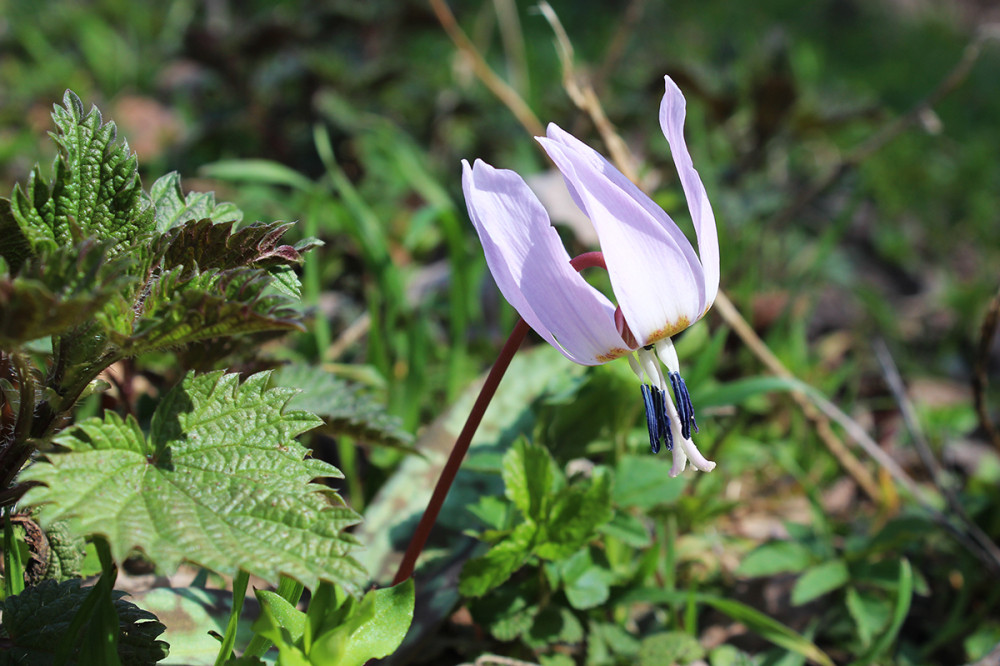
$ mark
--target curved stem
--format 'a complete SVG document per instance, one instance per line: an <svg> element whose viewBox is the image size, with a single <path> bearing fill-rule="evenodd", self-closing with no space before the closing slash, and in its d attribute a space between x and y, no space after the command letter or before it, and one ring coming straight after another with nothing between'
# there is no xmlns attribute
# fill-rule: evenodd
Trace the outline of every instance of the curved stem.
<svg viewBox="0 0 1000 666"><path fill-rule="evenodd" d="M488 375L481 389L480 393L441 473L429 502L406 551L393 581L393 586L412 576L418 558L437 519L438 515L486 409L494 394L514 355L530 329L523 319L519 319Z"/></svg>

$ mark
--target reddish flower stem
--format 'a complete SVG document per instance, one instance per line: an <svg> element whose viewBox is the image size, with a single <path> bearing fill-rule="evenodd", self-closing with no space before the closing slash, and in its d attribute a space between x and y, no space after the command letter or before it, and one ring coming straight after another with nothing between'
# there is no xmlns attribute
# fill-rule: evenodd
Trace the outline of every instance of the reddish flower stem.
<svg viewBox="0 0 1000 666"><path fill-rule="evenodd" d="M412 575L417 560L435 523L440 510L489 403L492 399L500 382L516 352L530 329L523 319L519 319L493 366L482 387L479 395L441 473L429 502L398 568L393 585L403 582Z"/></svg>
<svg viewBox="0 0 1000 666"><path fill-rule="evenodd" d="M424 547L442 506L484 414L516 352L530 329L523 319L519 319L499 354L484 383L436 484L430 500L409 544L393 581L393 586L412 577L416 562ZM570 264L578 271L591 267L607 268L601 252L588 252L573 258Z"/></svg>

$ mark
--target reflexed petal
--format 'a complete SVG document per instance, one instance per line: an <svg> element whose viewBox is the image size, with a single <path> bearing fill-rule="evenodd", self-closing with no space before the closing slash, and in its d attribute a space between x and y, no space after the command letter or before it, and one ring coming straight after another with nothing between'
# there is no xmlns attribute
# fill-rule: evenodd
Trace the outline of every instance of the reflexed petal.
<svg viewBox="0 0 1000 666"><path fill-rule="evenodd" d="M614 307L606 297L587 283L570 264L570 258L542 206L521 178L513 171L496 169L478 159L472 168L463 159L463 186L469 214L477 230L491 273L504 296L534 330L571 360L586 365L604 363L628 352L614 324Z"/></svg>
<svg viewBox="0 0 1000 666"><path fill-rule="evenodd" d="M658 205L635 184L615 167L600 153L551 122L547 128L547 138L561 144L578 154L580 158L589 161L595 170L603 174L613 183L631 197L653 217L675 241L685 257L693 272L700 277L701 263L690 242L686 236L663 209ZM576 190L576 185L567 180L567 185L574 200L581 209L585 210L580 196Z"/></svg>
<svg viewBox="0 0 1000 666"><path fill-rule="evenodd" d="M718 290L720 274L718 236L715 218L702 181L692 162L683 134L686 109L685 99L677 86L669 77L665 77L665 94L661 102L660 111L661 128L668 142L688 204L697 237L699 254L704 274L704 301L706 310L714 301Z"/></svg>
<svg viewBox="0 0 1000 666"><path fill-rule="evenodd" d="M539 137L540 142L563 174L575 198L590 218L597 230L614 292L628 325L642 346L670 336L687 327L703 314L705 307L700 265L689 263L690 243L682 236L680 244L650 209L654 204L636 188L623 188L618 181L624 177L603 160L595 160L591 149L580 150L568 141ZM613 179L605 172L608 167L618 175Z"/></svg>

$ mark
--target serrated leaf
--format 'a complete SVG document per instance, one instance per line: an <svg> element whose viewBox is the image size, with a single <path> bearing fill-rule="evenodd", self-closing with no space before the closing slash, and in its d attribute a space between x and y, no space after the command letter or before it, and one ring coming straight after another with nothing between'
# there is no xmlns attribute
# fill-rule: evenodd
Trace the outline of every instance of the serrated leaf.
<svg viewBox="0 0 1000 666"><path fill-rule="evenodd" d="M121 255L108 259L110 242L103 243L90 239L77 244L53 249L44 258L35 256L22 265L17 275L4 271L4 260L0 258L0 345L14 346L42 337L59 334L79 326L91 319L110 301L120 297L121 292L133 281L127 274L132 262L128 256Z"/></svg>
<svg viewBox="0 0 1000 666"><path fill-rule="evenodd" d="M48 579L60 581L79 576L86 551L85 540L71 533L64 522L55 522L47 526L45 533L50 547L49 558L44 576Z"/></svg>
<svg viewBox="0 0 1000 666"><path fill-rule="evenodd" d="M829 560L805 570L796 582L792 592L791 599L792 605L800 605L840 588L849 581L850 575L845 563L840 560Z"/></svg>
<svg viewBox="0 0 1000 666"><path fill-rule="evenodd" d="M545 448L521 438L517 440L508 452L504 455L502 463L502 476L505 486L505 494L527 518L537 523L541 522L546 518L550 501L556 489L564 484L561 472L556 467L554 460Z"/></svg>
<svg viewBox="0 0 1000 666"><path fill-rule="evenodd" d="M482 598L471 603L470 608L477 623L486 626L492 636L501 641L511 641L524 634L532 627L540 608L532 602L539 596L539 590L536 581L532 579L516 583L512 583L501 586Z"/></svg>
<svg viewBox="0 0 1000 666"><path fill-rule="evenodd" d="M745 556L735 571L736 575L751 577L767 576L782 573L797 573L802 571L814 561L814 555L810 549L798 542L779 540L762 544Z"/></svg>
<svg viewBox="0 0 1000 666"><path fill-rule="evenodd" d="M370 660L385 657L397 649L402 642L412 622L415 598L413 578L389 588L378 589L368 592L345 622L333 630L317 637L309 653L310 661L317 666L334 663L340 666L362 666Z"/></svg>
<svg viewBox="0 0 1000 666"><path fill-rule="evenodd" d="M209 269L225 269L249 266L258 267L268 267L302 262L302 256L295 246L280 243L281 237L294 225L285 222L256 223L234 231L232 222L217 223L210 219L206 218L187 222L170 230L164 237L165 246L161 265L164 270L182 265L197 268L202 271Z"/></svg>
<svg viewBox="0 0 1000 666"><path fill-rule="evenodd" d="M611 518L612 510L610 505L611 491L611 480L609 471L603 467L596 467L588 484L584 487L577 485L568 487L559 492L554 501L550 513L545 519L545 542L536 547L535 554L544 559L555 560L570 556L593 538L597 528Z"/></svg>
<svg viewBox="0 0 1000 666"><path fill-rule="evenodd" d="M150 189L149 199L155 211L155 223L157 231L164 232L190 221L208 219L215 223L234 223L242 220L242 213L236 205L231 203L216 204L214 192L191 192L184 196L180 175L176 172L171 172L156 180Z"/></svg>
<svg viewBox="0 0 1000 666"><path fill-rule="evenodd" d="M91 587L81 587L81 579L71 579L62 582L44 581L20 594L0 602L3 618L1 629L11 643L0 654L0 664L51 663L56 651L63 642L77 610L91 592ZM154 664L167 656L167 644L156 639L164 630L164 625L152 614L123 599L125 592L112 591L121 632L118 643L118 654L123 663L140 665Z"/></svg>
<svg viewBox="0 0 1000 666"><path fill-rule="evenodd" d="M682 631L659 632L641 639L638 660L639 666L662 666L668 664L687 664L703 658L705 654L705 650L694 636Z"/></svg>
<svg viewBox="0 0 1000 666"><path fill-rule="evenodd" d="M522 523L516 527L509 537L493 547L483 556L468 560L461 571L459 582L459 592L466 597L479 597L501 585L528 560L538 527L531 523Z"/></svg>
<svg viewBox="0 0 1000 666"><path fill-rule="evenodd" d="M293 438L319 424L318 418L306 412L286 408L293 391L284 388L266 389L270 373L258 373L239 385L238 375L217 372L199 376L190 374L157 405L147 437L133 418L123 420L111 411L102 419L88 419L63 432L55 441L68 452L52 453L26 470L21 480L45 484L28 491L24 503L39 506L40 523L69 520L75 534L104 534L119 562L137 547L168 571L185 559L220 572L234 572L239 568L276 584L283 573L312 588L322 579L331 581L356 594L366 574L350 553L357 541L343 530L360 520L333 490L312 481L325 477L342 477L337 468L307 457L308 450Z"/></svg>
<svg viewBox="0 0 1000 666"><path fill-rule="evenodd" d="M403 429L398 419L387 414L385 405L361 388L319 367L300 364L285 366L274 372L273 380L276 385L298 388L302 390L292 400L290 406L311 412L323 418L329 432L353 437L367 442L407 448L412 444L413 436Z"/></svg>
<svg viewBox="0 0 1000 666"><path fill-rule="evenodd" d="M559 574L563 584L564 591L571 606L579 610L583 610L595 607L607 601L610 593L610 585L614 578L614 574L601 563L595 561L589 549L583 549L558 565Z"/></svg>
<svg viewBox="0 0 1000 666"><path fill-rule="evenodd" d="M216 337L271 330L302 330L301 315L289 298L264 293L272 280L265 271L253 269L238 269L197 273L182 267L161 274L151 287L145 299L143 314L133 324L121 319L107 324L112 331L112 340L126 356L134 356L148 351L173 347ZM122 325L135 327L129 333L120 333Z"/></svg>
<svg viewBox="0 0 1000 666"><path fill-rule="evenodd" d="M583 626L571 610L561 606L549 605L539 612L532 623L529 634L524 638L530 647L541 648L558 642L565 643L577 643L583 639Z"/></svg>
<svg viewBox="0 0 1000 666"><path fill-rule="evenodd" d="M137 161L126 141L116 142L117 132L114 122L104 123L96 106L86 113L80 99L70 91L66 91L62 106L56 105L52 115L57 130L52 135L59 151L51 184L45 182L37 166L32 172L25 187L15 187L11 211L35 251L45 253L84 238L94 237L113 241L112 254L132 246L132 242L153 229L154 219L152 207L144 199L137 171Z"/></svg>
<svg viewBox="0 0 1000 666"><path fill-rule="evenodd" d="M32 253L30 244L17 222L11 210L11 203L8 199L0 198L0 255L7 263L12 273L16 273L21 265Z"/></svg>

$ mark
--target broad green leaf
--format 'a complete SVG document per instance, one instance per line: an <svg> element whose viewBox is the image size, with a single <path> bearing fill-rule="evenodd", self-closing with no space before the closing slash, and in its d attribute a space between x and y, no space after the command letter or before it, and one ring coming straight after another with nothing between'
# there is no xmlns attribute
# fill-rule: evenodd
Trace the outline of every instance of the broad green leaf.
<svg viewBox="0 0 1000 666"><path fill-rule="evenodd" d="M503 583L528 560L538 528L533 523L520 523L508 538L489 549L484 556L471 559L464 565L459 580L459 592L466 597L480 597Z"/></svg>
<svg viewBox="0 0 1000 666"><path fill-rule="evenodd" d="M607 568L593 558L589 549L582 549L567 560L559 563L558 568L564 591L571 606L577 609L582 610L593 608L607 601L610 593L610 585L614 579L614 574Z"/></svg>
<svg viewBox="0 0 1000 666"><path fill-rule="evenodd" d="M370 660L384 657L395 651L402 642L412 622L415 599L413 578L411 578L393 587L374 590L367 593L355 610L342 625L317 637L309 654L310 661L317 666L332 664L339 666L362 666Z"/></svg>
<svg viewBox="0 0 1000 666"><path fill-rule="evenodd" d="M77 611L91 592L92 588L82 587L79 578L60 582L44 581L20 594L0 602L3 618L0 628L10 641L9 647L0 653L0 664L51 663L55 653L64 639ZM167 656L167 644L157 639L165 627L150 613L123 599L126 593L113 591L114 607L117 612L120 631L118 642L118 654L123 663L139 665L154 664Z"/></svg>
<svg viewBox="0 0 1000 666"><path fill-rule="evenodd" d="M735 572L737 575L751 577L767 576L785 572L798 573L807 568L813 561L815 557L811 550L798 542L778 540L762 544L743 558Z"/></svg>
<svg viewBox="0 0 1000 666"><path fill-rule="evenodd" d="M683 492L688 482L690 475L681 475L674 478L670 477L671 463L665 458L654 457L650 454L635 456L629 455L621 458L616 468L613 501L616 506L624 508L636 507L645 510L675 502Z"/></svg>
<svg viewBox="0 0 1000 666"><path fill-rule="evenodd" d="M852 662L849 666L865 666L871 663L888 650L898 635L901 628L909 613L912 601L913 587L914 578L911 566L907 559L902 559L899 563L898 589L896 601L889 627L884 631L879 633L872 646L858 659Z"/></svg>
<svg viewBox="0 0 1000 666"><path fill-rule="evenodd" d="M469 607L476 622L488 628L490 635L501 641L510 641L524 635L532 626L540 609L536 602L540 592L537 580L532 579L516 582L512 581L499 587L479 599L470 602Z"/></svg>
<svg viewBox="0 0 1000 666"><path fill-rule="evenodd" d="M583 627L576 615L569 609L561 606L553 605L548 605L535 616L528 635L524 639L531 647L540 648L556 643L576 643L582 641L584 636Z"/></svg>
<svg viewBox="0 0 1000 666"><path fill-rule="evenodd" d="M387 414L385 406L362 388L318 367L301 364L285 366L274 372L273 380L276 385L298 388L302 391L292 399L290 406L317 414L322 417L330 434L348 435L370 443L380 443L406 448L412 443L412 435L403 429L398 419Z"/></svg>
<svg viewBox="0 0 1000 666"><path fill-rule="evenodd" d="M840 560L829 560L805 570L796 582L792 591L791 600L793 605L801 605L830 592L840 588L848 582L850 575L845 563Z"/></svg>
<svg viewBox="0 0 1000 666"><path fill-rule="evenodd" d="M892 606L883 596L864 590L860 590L853 586L847 588L846 599L846 605L855 625L863 646L868 647L875 635L880 634L888 623L892 612Z"/></svg>
<svg viewBox="0 0 1000 666"><path fill-rule="evenodd" d="M147 437L132 417L124 420L111 411L101 419L89 419L65 431L54 440L67 452L50 454L24 472L23 480L41 483L24 497L25 504L38 505L42 524L69 518L76 534L101 534L107 538L119 562L137 547L168 571L184 559L221 572L234 572L239 568L276 584L282 572L312 588L322 579L331 581L356 594L366 574L350 554L356 540L343 531L359 519L332 489L313 481L318 478L342 477L336 468L307 456L308 451L293 438L320 423L309 413L285 408L293 392L282 388L267 390L268 372L251 376L240 386L237 375L218 372L197 376L190 374L157 405Z"/></svg>
<svg viewBox="0 0 1000 666"><path fill-rule="evenodd" d="M537 523L541 522L546 518L550 501L556 490L563 482L561 472L555 467L555 462L545 448L520 438L503 457L502 475L505 485L505 494L527 518Z"/></svg>
<svg viewBox="0 0 1000 666"><path fill-rule="evenodd" d="M278 626L286 630L292 642L296 642L302 637L306 622L306 617L305 613L297 609L285 599L275 592L264 590L256 590L255 594L261 606L267 608L270 616Z"/></svg>
<svg viewBox="0 0 1000 666"><path fill-rule="evenodd" d="M705 650L694 636L681 631L659 632L641 639L638 662L639 666L663 666L669 664L687 664L703 658L705 654Z"/></svg>
<svg viewBox="0 0 1000 666"><path fill-rule="evenodd" d="M153 209L143 197L135 155L131 153L126 141L116 142L117 131L114 122L103 123L96 106L85 114L82 102L75 94L67 90L61 106L55 106L52 116L57 129L52 135L58 149L51 185L46 182L36 166L24 188L15 187L12 203L12 212L35 251L44 254L59 247L72 244L83 238L94 238L113 241L112 254L133 247L133 243L154 229Z"/></svg>
<svg viewBox="0 0 1000 666"><path fill-rule="evenodd" d="M191 221L208 219L215 223L234 223L242 220L242 212L232 203L216 204L214 193L191 192L185 197L181 185L180 175L176 172L172 172L156 180L150 189L150 202L155 211L156 231L163 232Z"/></svg>
<svg viewBox="0 0 1000 666"><path fill-rule="evenodd" d="M593 538L597 528L611 518L612 512L610 503L611 493L611 476L607 468L596 467L588 484L583 488L580 483L566 488L559 492L545 521L545 542L535 548L535 554L544 559L560 559L568 556L577 551Z"/></svg>
<svg viewBox="0 0 1000 666"><path fill-rule="evenodd" d="M620 540L624 543L635 548L646 548L652 541L649 529L643 520L623 511L616 511L611 520L599 526L597 530L603 534Z"/></svg>
<svg viewBox="0 0 1000 666"><path fill-rule="evenodd" d="M45 578L59 581L80 576L86 550L86 545L83 539L76 535L72 534L64 523L56 522L48 525L45 531L49 546L49 559L46 567Z"/></svg>

